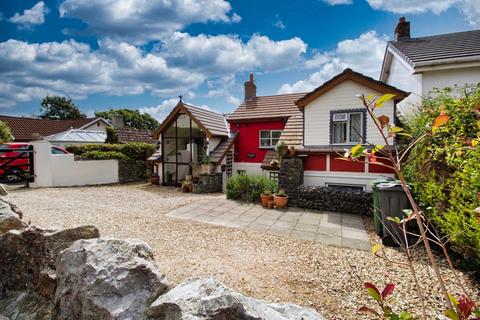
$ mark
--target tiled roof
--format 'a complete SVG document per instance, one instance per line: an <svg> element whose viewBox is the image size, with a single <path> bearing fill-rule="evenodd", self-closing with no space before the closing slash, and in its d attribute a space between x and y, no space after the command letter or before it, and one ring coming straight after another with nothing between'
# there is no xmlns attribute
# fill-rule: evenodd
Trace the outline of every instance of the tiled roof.
<svg viewBox="0 0 480 320"><path fill-rule="evenodd" d="M213 111L207 110L203 108L197 107L184 103L183 105L192 115L194 117L213 135L222 136L228 136L228 132L227 125L225 121L224 115Z"/></svg>
<svg viewBox="0 0 480 320"><path fill-rule="evenodd" d="M245 101L232 113L227 115L227 120L232 122L240 120L246 120L265 119L272 118L289 117L300 113L299 108L294 104L297 100L303 97L306 93L295 93L293 94L284 94L268 96L258 96L253 99Z"/></svg>
<svg viewBox="0 0 480 320"><path fill-rule="evenodd" d="M284 142L288 146L295 146L295 147L303 145L303 114L301 113L290 117L286 123L281 135L280 140Z"/></svg>
<svg viewBox="0 0 480 320"><path fill-rule="evenodd" d="M460 60L469 60L480 61L480 30L474 30L472 31L460 32L408 39L404 39L399 41L389 41L388 46L401 56L413 67L444 63L453 59Z"/></svg>
<svg viewBox="0 0 480 320"><path fill-rule="evenodd" d="M88 118L76 120L59 120L43 119L22 117L6 116L0 115L0 121L4 122L9 126L15 141L29 141L37 135L44 137L57 133L64 132L71 128L79 129L100 118Z"/></svg>
<svg viewBox="0 0 480 320"><path fill-rule="evenodd" d="M78 129L69 129L69 130L49 136L45 138L48 141L54 142L75 143L104 143L106 138L106 133L103 131L86 130Z"/></svg>
<svg viewBox="0 0 480 320"><path fill-rule="evenodd" d="M136 142L138 142L155 143L156 141L152 136L152 132L148 130L142 130L133 128L129 128L125 127L127 128L116 129L116 132L121 143Z"/></svg>
<svg viewBox="0 0 480 320"><path fill-rule="evenodd" d="M221 162L233 145L238 135L235 131L228 139L227 139L218 144L215 148L209 155L211 160L215 165L219 165Z"/></svg>

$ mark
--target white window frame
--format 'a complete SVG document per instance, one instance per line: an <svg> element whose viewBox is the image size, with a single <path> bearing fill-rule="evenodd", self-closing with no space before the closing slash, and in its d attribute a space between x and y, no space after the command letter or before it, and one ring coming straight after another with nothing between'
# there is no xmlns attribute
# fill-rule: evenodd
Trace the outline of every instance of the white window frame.
<svg viewBox="0 0 480 320"><path fill-rule="evenodd" d="M363 133L365 132L364 127L365 126L364 119L364 113L359 111L347 112L349 111L342 111L338 112L333 112L332 117L330 124L331 136L332 141L331 145L350 145L354 144L363 143L363 140L367 137L362 137ZM360 116L361 121L360 138L361 141L350 141L350 118L352 114L359 114ZM333 126L335 122L341 122L345 123L346 121L346 135L347 141L343 143L337 142L334 141L335 137L334 134L334 130ZM345 121L333 121L333 116L336 114L344 114L342 113L347 114L347 120Z"/></svg>
<svg viewBox="0 0 480 320"><path fill-rule="evenodd" d="M259 130L259 149L271 149L275 148L276 144L273 144L272 141L273 140L272 135L273 132L279 132L280 134L278 139L280 138L282 131L283 130ZM264 140L269 139L269 145L267 146L262 146L262 139ZM267 138L262 138L262 132L269 132L269 137Z"/></svg>

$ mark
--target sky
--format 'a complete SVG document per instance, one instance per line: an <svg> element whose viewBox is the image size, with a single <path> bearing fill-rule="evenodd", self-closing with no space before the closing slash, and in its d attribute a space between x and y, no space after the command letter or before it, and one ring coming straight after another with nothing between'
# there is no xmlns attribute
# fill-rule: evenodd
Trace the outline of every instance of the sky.
<svg viewBox="0 0 480 320"><path fill-rule="evenodd" d="M161 121L177 103L180 94L186 102L223 113L232 112L243 98L243 82L247 80L250 73L254 73L258 95L267 95L311 91L347 67L378 79L387 41L392 39L395 26L400 16L406 16L411 23L412 37L480 29L480 0L173 0L2 0L0 4L0 114L30 116L39 114L41 99L47 95L60 95L68 97L88 115L111 108L131 108L147 112Z"/></svg>

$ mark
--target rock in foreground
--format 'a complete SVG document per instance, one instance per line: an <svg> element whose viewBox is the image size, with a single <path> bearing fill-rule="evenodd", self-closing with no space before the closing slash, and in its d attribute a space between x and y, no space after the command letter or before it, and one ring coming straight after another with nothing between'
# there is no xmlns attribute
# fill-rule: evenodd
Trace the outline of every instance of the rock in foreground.
<svg viewBox="0 0 480 320"><path fill-rule="evenodd" d="M151 306L148 311L148 315L153 319L178 320L198 320L202 319L217 320L318 320L324 319L318 313L310 309L305 309L295 305L285 304L270 304L264 301L250 298L232 290L219 281L209 278L191 278L182 283L157 299Z"/></svg>
<svg viewBox="0 0 480 320"><path fill-rule="evenodd" d="M70 247L59 254L57 261L57 289L55 301L59 307L60 317L66 319L142 319L149 304L161 294L168 290L168 285L164 276L159 271L153 259L153 255L149 246L141 241L132 239L124 240L99 238L90 240L79 240Z"/></svg>

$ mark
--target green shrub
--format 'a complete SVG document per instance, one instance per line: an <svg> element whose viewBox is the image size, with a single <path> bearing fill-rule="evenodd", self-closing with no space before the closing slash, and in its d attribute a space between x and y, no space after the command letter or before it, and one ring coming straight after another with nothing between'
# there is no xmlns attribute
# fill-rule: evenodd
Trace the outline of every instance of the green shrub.
<svg viewBox="0 0 480 320"><path fill-rule="evenodd" d="M427 216L442 234L448 236L453 249L460 254L472 265L480 265L480 216L474 212L479 205L477 194L480 190L480 86L463 88L457 92L450 89L439 91L434 98L429 98L424 101L424 107L414 116L407 120L407 126L414 137L424 131L428 123L432 123L436 117L442 113L449 117L448 122L433 134L427 136L411 150L406 163L403 167L403 172L409 183L413 187L417 200Z"/></svg>
<svg viewBox="0 0 480 320"><path fill-rule="evenodd" d="M262 175L253 175L242 174L238 175L235 175L228 179L226 186L226 195L228 199L239 200L249 202L255 202L259 201L260 194L268 190L271 191L276 190L277 186L276 182Z"/></svg>
<svg viewBox="0 0 480 320"><path fill-rule="evenodd" d="M107 127L106 130L107 137L106 138L105 143L112 144L117 144L119 143L119 139L118 135L116 131L113 127Z"/></svg>
<svg viewBox="0 0 480 320"><path fill-rule="evenodd" d="M101 151L91 150L93 151L88 151L84 153L80 156L81 159L96 160L107 160L112 159L125 160L129 160L129 159L125 154L115 151Z"/></svg>
<svg viewBox="0 0 480 320"><path fill-rule="evenodd" d="M81 157L85 153L92 151L107 152L116 152L124 154L127 158L135 160L146 160L150 155L154 153L155 149L155 145L146 143L138 143L116 144L98 144L76 145L66 147L67 151Z"/></svg>

